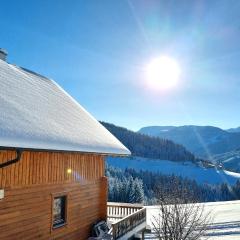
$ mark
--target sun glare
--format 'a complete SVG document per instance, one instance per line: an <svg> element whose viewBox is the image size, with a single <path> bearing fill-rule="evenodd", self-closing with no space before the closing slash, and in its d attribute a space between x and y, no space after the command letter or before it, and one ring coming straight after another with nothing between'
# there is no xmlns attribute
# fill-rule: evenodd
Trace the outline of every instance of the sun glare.
<svg viewBox="0 0 240 240"><path fill-rule="evenodd" d="M163 90L172 88L176 86L179 80L180 74L181 73L180 68L176 60L167 56L163 56L154 59L147 65L146 70L146 80L148 85L152 88L158 90Z"/></svg>

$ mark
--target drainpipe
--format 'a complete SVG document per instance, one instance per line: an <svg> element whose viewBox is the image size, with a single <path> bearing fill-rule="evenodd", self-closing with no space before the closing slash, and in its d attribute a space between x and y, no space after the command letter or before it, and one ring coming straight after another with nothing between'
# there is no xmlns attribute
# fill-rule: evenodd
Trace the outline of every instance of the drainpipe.
<svg viewBox="0 0 240 240"><path fill-rule="evenodd" d="M15 159L9 160L5 162L0 164L0 169L6 167L10 165L18 162L19 160L20 162L22 151L18 149L16 151L16 155L17 155Z"/></svg>

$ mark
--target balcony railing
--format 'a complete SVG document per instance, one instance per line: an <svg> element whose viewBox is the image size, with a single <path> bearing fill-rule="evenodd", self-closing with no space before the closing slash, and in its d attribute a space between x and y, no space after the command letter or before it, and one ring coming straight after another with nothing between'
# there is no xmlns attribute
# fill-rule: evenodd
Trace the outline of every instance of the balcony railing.
<svg viewBox="0 0 240 240"><path fill-rule="evenodd" d="M139 204L134 204L122 203L108 202L107 207L107 213L108 219L110 222L114 222L132 214L139 210L143 208L143 205Z"/></svg>
<svg viewBox="0 0 240 240"><path fill-rule="evenodd" d="M108 219L111 223L112 226L111 231L114 240L119 239L127 239L127 237L132 237L135 233L139 232L144 231L144 230L146 226L146 209L141 205L137 204L115 203L108 203Z"/></svg>

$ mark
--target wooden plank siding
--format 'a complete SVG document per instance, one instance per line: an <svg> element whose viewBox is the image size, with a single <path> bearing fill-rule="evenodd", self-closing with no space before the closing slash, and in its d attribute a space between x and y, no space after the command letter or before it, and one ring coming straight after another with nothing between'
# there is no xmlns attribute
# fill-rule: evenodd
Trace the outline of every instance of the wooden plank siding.
<svg viewBox="0 0 240 240"><path fill-rule="evenodd" d="M0 189L5 189L5 195L4 199L0 200L0 240L35 239L52 239L60 240L64 239L79 240L86 240L89 236L91 225L96 221L100 219L106 219L107 209L107 181L104 175L104 156L93 154L67 153L47 152L30 152L28 151L23 153L21 161L0 170ZM63 227L53 230L52 227L52 201L54 194L67 193L68 198L67 211L67 224ZM0 151L0 163L6 161L15 157L15 152L11 151ZM71 173L66 173L70 167Z"/></svg>
<svg viewBox="0 0 240 240"><path fill-rule="evenodd" d="M26 186L38 184L56 183L60 183L78 181L89 181L101 178L104 174L104 157L100 155L69 153L45 152L23 152L21 159L17 164L13 164L8 167L0 169L0 188L22 186ZM10 159L15 158L16 153L13 151L0 151L0 163L5 162ZM67 170L71 169L72 173L68 175Z"/></svg>

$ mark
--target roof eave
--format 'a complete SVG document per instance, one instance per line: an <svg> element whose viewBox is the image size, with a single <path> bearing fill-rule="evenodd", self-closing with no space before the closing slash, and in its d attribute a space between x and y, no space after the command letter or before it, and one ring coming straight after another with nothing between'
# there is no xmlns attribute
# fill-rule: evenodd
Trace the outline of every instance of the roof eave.
<svg viewBox="0 0 240 240"><path fill-rule="evenodd" d="M123 153L105 152L96 152L92 151L92 152L72 150L65 150L53 149L49 149L31 148L13 147L0 146L0 150L9 150L9 151L18 149L22 151L39 152L49 152L64 153L68 152L69 153L89 154L105 156L121 156L123 157L130 156L131 154L130 150L129 153Z"/></svg>

